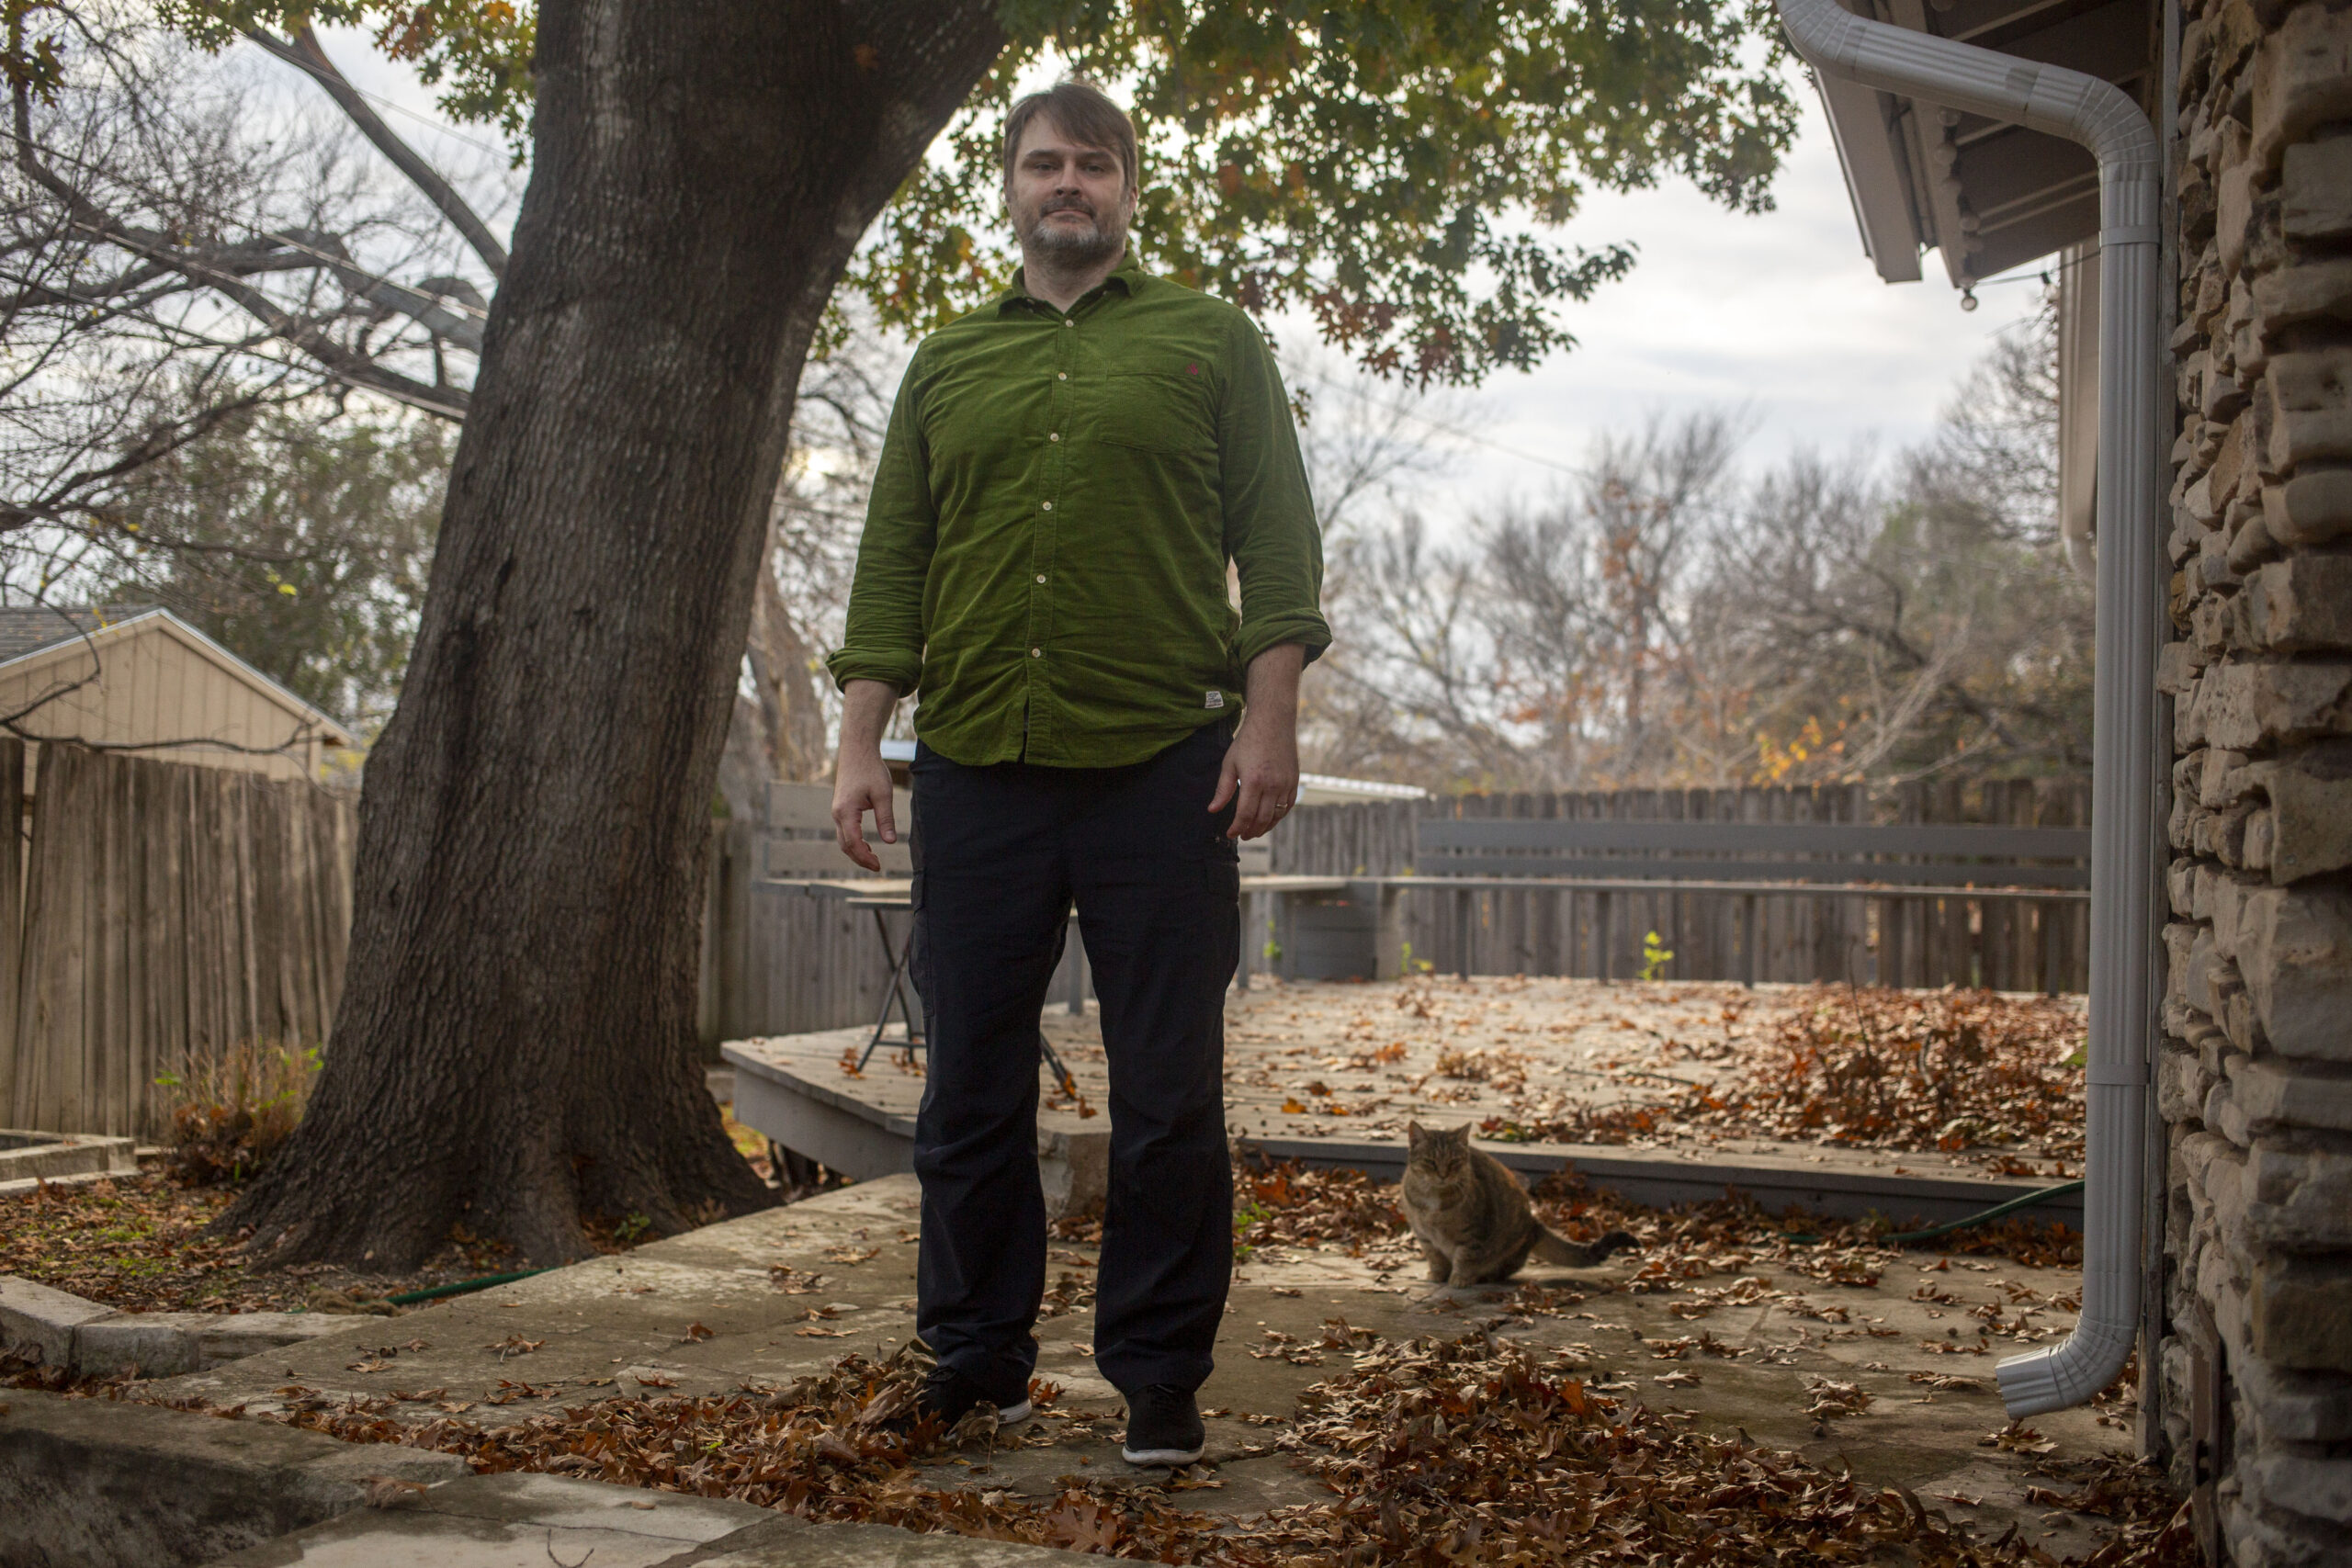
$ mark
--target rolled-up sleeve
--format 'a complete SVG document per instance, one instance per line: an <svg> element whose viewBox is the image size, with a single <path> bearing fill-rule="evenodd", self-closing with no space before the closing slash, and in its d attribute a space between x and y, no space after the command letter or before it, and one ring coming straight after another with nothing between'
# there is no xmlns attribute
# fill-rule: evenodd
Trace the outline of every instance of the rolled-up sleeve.
<svg viewBox="0 0 2352 1568"><path fill-rule="evenodd" d="M919 414L922 361L920 352L909 367L895 401L871 488L847 613L843 643L826 661L837 687L860 679L888 682L903 696L919 684L924 653L923 599L937 534L937 515L932 495Z"/></svg>
<svg viewBox="0 0 2352 1568"><path fill-rule="evenodd" d="M1237 311L1219 423L1220 475L1226 551L1237 565L1242 602L1236 655L1243 669L1265 649L1286 643L1300 643L1309 662L1329 647L1332 635L1318 607L1323 569L1318 529L1292 413L1271 348L1253 322Z"/></svg>

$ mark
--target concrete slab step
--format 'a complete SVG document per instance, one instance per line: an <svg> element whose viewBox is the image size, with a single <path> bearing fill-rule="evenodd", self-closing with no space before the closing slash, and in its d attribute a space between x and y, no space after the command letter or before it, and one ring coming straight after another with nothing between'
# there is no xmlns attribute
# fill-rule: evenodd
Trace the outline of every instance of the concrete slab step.
<svg viewBox="0 0 2352 1568"><path fill-rule="evenodd" d="M0 1563L82 1568L138 1564L172 1568L204 1562L361 1506L373 1479L428 1483L466 1477L470 1468L457 1456L387 1445L361 1447L278 1424L222 1418L151 1405L7 1389L0 1392Z"/></svg>
<svg viewBox="0 0 2352 1568"><path fill-rule="evenodd" d="M385 1563L430 1562L436 1568L542 1568L549 1561L576 1564L593 1551L597 1568L1041 1568L1075 1562L1080 1554L1014 1543L907 1531L885 1526L809 1523L742 1503L536 1474L479 1475L403 1493L386 1506L363 1508L217 1560L211 1568L369 1568Z"/></svg>
<svg viewBox="0 0 2352 1568"><path fill-rule="evenodd" d="M355 1444L268 1421L227 1419L147 1404L11 1390L0 1398L0 1563L75 1568L311 1565L314 1568L368 1568L429 1561L436 1568L543 1568L548 1559L579 1563L593 1548L598 1568L697 1564L736 1568L1052 1568L1078 1555L1044 1548L860 1525L808 1524L749 1504L538 1474L475 1475L460 1457L389 1444Z"/></svg>
<svg viewBox="0 0 2352 1568"><path fill-rule="evenodd" d="M23 1354L45 1366L67 1366L84 1373L109 1374L135 1371L150 1378L171 1377L220 1366L267 1351L375 1327L375 1319L330 1314L292 1313L209 1314L174 1312L122 1313L33 1281L0 1275L0 1352Z"/></svg>
<svg viewBox="0 0 2352 1568"><path fill-rule="evenodd" d="M1827 1280L1805 1254L1740 1260L1664 1291L1625 1289L1645 1256L1622 1253L1596 1269L1531 1269L1519 1283L1460 1291L1430 1288L1403 1237L1388 1243L1261 1246L1237 1272L1214 1371L1200 1394L1219 1488L1184 1493L1186 1505L1238 1520L1329 1498L1323 1481L1293 1466L1276 1442L1309 1385L1346 1373L1350 1352L1331 1337L1332 1319L1395 1343L1487 1333L1563 1362L1596 1388L1688 1411L1705 1429L1788 1450L1882 1483L1984 1499L1967 1514L1989 1539L2016 1523L2055 1558L2089 1552L2096 1519L2053 1522L2032 1498L2040 1457L1984 1446L2002 1418L1990 1371L2000 1354L2061 1338L2074 1324L2075 1270L1920 1251L1881 1262L1876 1284ZM195 1401L259 1413L363 1400L372 1414L413 1427L449 1419L481 1431L622 1401L728 1400L741 1391L778 1391L833 1371L844 1353L886 1359L913 1333L920 1192L911 1176L865 1182L435 1305L400 1320L398 1354L358 1359L345 1340L324 1340L152 1385L153 1397ZM1051 1314L1039 1319L1037 1374L1060 1392L1008 1447L941 1455L916 1469L921 1486L990 1492L1049 1508L1071 1474L1096 1484L1162 1484L1165 1472L1132 1471L1118 1461L1125 1415L1096 1360L1098 1323L1086 1295L1100 1247L1057 1238L1050 1244ZM819 1542L759 1536L716 1540L686 1560L748 1568L810 1562ZM2129 1445L2111 1415L2087 1408L2034 1421L2071 1458ZM1876 1402L1858 1422L1829 1427L1808 1412L1813 1379L1852 1381ZM893 1553L997 1552L988 1544L886 1533L875 1539ZM546 1564L545 1535L514 1561ZM407 1562L399 1554L289 1561Z"/></svg>

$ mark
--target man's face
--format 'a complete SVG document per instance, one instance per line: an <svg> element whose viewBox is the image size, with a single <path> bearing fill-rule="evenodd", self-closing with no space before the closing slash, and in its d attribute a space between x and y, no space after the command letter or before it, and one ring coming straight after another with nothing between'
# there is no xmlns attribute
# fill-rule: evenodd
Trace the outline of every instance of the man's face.
<svg viewBox="0 0 2352 1568"><path fill-rule="evenodd" d="M1127 186L1119 155L1114 150L1081 145L1064 132L1047 115L1039 114L1025 127L1006 194L1017 234L1026 250L1065 264L1081 265L1116 256L1121 252L1136 199Z"/></svg>

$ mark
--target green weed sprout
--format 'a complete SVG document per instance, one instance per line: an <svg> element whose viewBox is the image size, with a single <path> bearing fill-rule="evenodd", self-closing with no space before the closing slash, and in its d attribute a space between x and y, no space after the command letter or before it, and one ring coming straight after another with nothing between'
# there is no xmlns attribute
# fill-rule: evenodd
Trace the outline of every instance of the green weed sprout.
<svg viewBox="0 0 2352 1568"><path fill-rule="evenodd" d="M1643 951L1643 965L1639 977L1643 982L1654 983L1662 980L1666 965L1676 956L1673 951L1663 947L1659 933L1653 930L1645 934Z"/></svg>

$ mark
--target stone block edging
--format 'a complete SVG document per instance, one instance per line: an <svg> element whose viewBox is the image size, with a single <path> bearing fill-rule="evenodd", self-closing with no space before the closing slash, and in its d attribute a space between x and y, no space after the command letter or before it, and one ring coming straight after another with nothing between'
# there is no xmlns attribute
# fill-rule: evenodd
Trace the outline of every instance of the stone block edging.
<svg viewBox="0 0 2352 1568"><path fill-rule="evenodd" d="M375 1320L321 1314L123 1313L30 1280L0 1275L0 1353L24 1354L46 1366L65 1366L77 1372L101 1374L136 1371L145 1377L166 1377L203 1370L315 1338L355 1331Z"/></svg>

